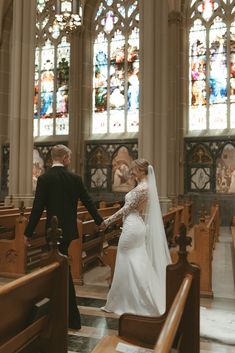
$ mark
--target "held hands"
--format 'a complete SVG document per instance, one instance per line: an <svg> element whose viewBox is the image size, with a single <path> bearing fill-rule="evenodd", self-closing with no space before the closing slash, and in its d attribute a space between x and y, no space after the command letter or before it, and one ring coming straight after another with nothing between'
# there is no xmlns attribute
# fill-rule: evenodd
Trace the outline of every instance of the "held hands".
<svg viewBox="0 0 235 353"><path fill-rule="evenodd" d="M99 228L100 231L104 231L107 227L105 224L104 220L100 225Z"/></svg>

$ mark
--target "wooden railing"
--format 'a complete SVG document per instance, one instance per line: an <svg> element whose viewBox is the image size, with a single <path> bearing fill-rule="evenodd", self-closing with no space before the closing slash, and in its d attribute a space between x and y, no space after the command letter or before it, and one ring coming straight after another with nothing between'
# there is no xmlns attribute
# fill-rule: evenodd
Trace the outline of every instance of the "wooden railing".
<svg viewBox="0 0 235 353"><path fill-rule="evenodd" d="M173 344L182 316L184 311L187 300L191 286L192 282L192 275L187 274L182 283L168 314L154 349L154 353L169 353Z"/></svg>

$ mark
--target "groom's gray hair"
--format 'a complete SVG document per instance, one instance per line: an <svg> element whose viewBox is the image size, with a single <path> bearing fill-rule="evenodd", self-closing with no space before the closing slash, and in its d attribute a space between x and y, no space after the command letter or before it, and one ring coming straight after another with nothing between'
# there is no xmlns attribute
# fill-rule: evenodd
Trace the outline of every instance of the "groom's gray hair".
<svg viewBox="0 0 235 353"><path fill-rule="evenodd" d="M53 146L51 152L52 159L55 161L60 161L65 156L70 156L72 152L71 151L67 146L60 144Z"/></svg>

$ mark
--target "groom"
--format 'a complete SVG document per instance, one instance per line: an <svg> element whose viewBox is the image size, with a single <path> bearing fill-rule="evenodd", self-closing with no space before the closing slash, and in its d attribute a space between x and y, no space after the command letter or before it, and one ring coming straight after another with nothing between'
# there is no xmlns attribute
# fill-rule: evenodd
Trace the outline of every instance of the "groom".
<svg viewBox="0 0 235 353"><path fill-rule="evenodd" d="M78 235L77 222L77 204L79 199L81 200L95 221L98 226L104 221L98 212L82 181L81 177L71 172L66 168L70 165L71 155L71 150L67 147L63 145L57 145L52 148L51 153L53 163L52 168L38 178L34 202L28 224L25 231L25 239L26 245L33 234L34 230L41 217L44 208L47 212L46 229L50 228L50 223L53 216L57 216L59 225L62 230L62 238L59 248L61 254L68 255L68 249L70 244L73 239L77 239ZM74 329L80 329L81 325L80 314L77 307L76 300L76 296L71 274L69 270L69 328Z"/></svg>

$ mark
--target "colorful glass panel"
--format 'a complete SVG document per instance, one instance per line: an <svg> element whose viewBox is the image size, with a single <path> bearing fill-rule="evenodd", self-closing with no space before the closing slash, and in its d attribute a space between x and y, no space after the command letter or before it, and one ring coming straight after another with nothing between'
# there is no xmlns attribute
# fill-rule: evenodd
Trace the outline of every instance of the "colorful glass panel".
<svg viewBox="0 0 235 353"><path fill-rule="evenodd" d="M227 45L227 29L226 25L222 22L220 18L216 18L210 30L209 35L210 57L210 69L209 73L210 91L210 104L225 102L227 98Z"/></svg>
<svg viewBox="0 0 235 353"><path fill-rule="evenodd" d="M69 70L70 50L70 46L65 36L63 38L57 49L57 80L56 103L56 135L67 135L69 131L68 129L69 123Z"/></svg>
<svg viewBox="0 0 235 353"><path fill-rule="evenodd" d="M110 105L110 110L123 110L125 105L125 37L118 30L114 35L113 39L110 45L110 74L109 78L110 82L110 97L109 101ZM113 113L113 116L116 116L118 114ZM115 122L115 126L118 126L117 122ZM113 126L112 122L110 126ZM124 126L121 128L124 129ZM116 121L116 117L114 120Z"/></svg>
<svg viewBox="0 0 235 353"><path fill-rule="evenodd" d="M97 23L95 23L96 37L94 43L94 65L93 88L93 112L92 133L115 133L138 132L139 116L139 39L138 8L139 2L136 0L132 0L128 2L129 3L112 0L112 1L105 0L98 5L95 18Z"/></svg>
<svg viewBox="0 0 235 353"><path fill-rule="evenodd" d="M55 10L55 0L47 1L38 1L37 2L36 40L35 61L35 84L34 107L34 136L68 135L69 131L69 117L68 110L69 82L70 50L70 44L68 38L65 33L58 28L53 21L53 14ZM49 11L52 16L48 16Z"/></svg>
<svg viewBox="0 0 235 353"><path fill-rule="evenodd" d="M231 103L234 103L235 101L235 22L233 22L230 29L230 99Z"/></svg>
<svg viewBox="0 0 235 353"><path fill-rule="evenodd" d="M38 106L38 102L39 86L39 57L40 53L39 48L36 48L35 53L35 68L34 85L34 118L37 119L38 117L38 109L37 111Z"/></svg>
<svg viewBox="0 0 235 353"><path fill-rule="evenodd" d="M223 130L229 128L235 128L234 108L235 104L235 26L233 11L235 8L235 0L230 0L221 2L217 1L203 1L197 0L191 2L190 16L189 45L189 73L190 77L189 92L189 131L196 130Z"/></svg>
<svg viewBox="0 0 235 353"><path fill-rule="evenodd" d="M128 132L138 132L139 124L139 39L138 41L139 35L139 28L134 28L130 35L128 39L128 96L128 100L127 127Z"/></svg>
<svg viewBox="0 0 235 353"><path fill-rule="evenodd" d="M193 130L206 129L206 105L207 101L206 88L206 67L207 63L206 52L206 29L202 24L200 20L196 20L193 26L190 31L190 39L189 37L190 47L190 79L191 82L190 87L191 106L190 117L190 129Z"/></svg>
<svg viewBox="0 0 235 353"><path fill-rule="evenodd" d="M108 80L108 40L104 37L104 33L100 33L96 40L94 47L94 76L93 80L94 84L93 104L94 104L93 110L95 113L93 117L93 133L97 133L100 126L100 133L107 133L107 102Z"/></svg>
<svg viewBox="0 0 235 353"><path fill-rule="evenodd" d="M106 18L104 24L104 30L106 33L110 33L112 30L114 26L114 13L111 11L110 11L106 14Z"/></svg>
<svg viewBox="0 0 235 353"><path fill-rule="evenodd" d="M53 109L54 91L54 48L49 41L48 41L42 49L41 54L41 61L40 84L41 102L40 117L43 118L52 118Z"/></svg>
<svg viewBox="0 0 235 353"><path fill-rule="evenodd" d="M214 12L218 7L218 5L216 1L210 0L205 0L203 1L198 6L198 10L201 14L202 13L203 18L207 21L210 19Z"/></svg>

